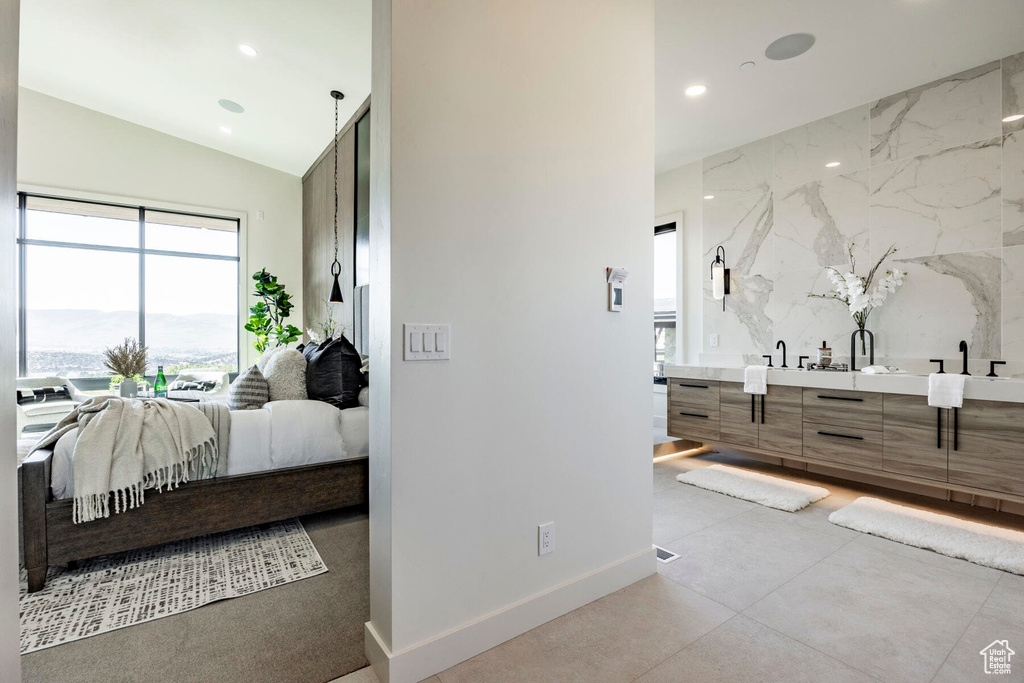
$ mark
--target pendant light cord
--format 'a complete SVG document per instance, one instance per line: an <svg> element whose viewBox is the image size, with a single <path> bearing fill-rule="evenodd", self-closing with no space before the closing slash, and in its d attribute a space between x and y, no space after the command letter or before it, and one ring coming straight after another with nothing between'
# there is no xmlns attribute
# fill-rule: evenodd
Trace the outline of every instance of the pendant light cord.
<svg viewBox="0 0 1024 683"><path fill-rule="evenodd" d="M331 267L331 271L333 275L340 275L341 269L339 258L338 217L339 200L338 193L338 136L339 114L339 99L335 97L334 154L334 261ZM338 272L334 273L336 264L338 267Z"/></svg>

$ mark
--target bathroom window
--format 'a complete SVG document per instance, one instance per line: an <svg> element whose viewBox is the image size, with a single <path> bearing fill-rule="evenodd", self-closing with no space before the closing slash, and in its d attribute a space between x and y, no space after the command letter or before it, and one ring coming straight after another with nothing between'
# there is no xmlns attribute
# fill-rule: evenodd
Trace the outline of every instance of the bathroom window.
<svg viewBox="0 0 1024 683"><path fill-rule="evenodd" d="M655 382L664 381L664 364L676 364L677 266L677 231L675 221L655 226L654 237L654 374Z"/></svg>

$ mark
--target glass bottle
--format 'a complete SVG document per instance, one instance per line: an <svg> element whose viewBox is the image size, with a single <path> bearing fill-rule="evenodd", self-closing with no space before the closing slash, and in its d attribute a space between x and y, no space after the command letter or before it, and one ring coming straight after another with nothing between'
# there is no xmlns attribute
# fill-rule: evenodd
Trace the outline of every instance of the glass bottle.
<svg viewBox="0 0 1024 683"><path fill-rule="evenodd" d="M158 366L158 371L154 385L154 396L157 398L167 398L167 384L162 366Z"/></svg>

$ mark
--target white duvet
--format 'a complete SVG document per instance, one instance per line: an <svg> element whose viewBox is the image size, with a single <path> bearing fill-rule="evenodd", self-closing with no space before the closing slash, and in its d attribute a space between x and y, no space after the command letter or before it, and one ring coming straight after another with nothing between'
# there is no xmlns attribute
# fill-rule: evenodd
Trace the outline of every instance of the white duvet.
<svg viewBox="0 0 1024 683"><path fill-rule="evenodd" d="M272 401L259 410L232 411L227 470L229 476L368 456L368 409L365 405L341 411L323 402L307 400ZM73 497L72 458L77 429L61 437L55 446L51 472L51 489L55 499Z"/></svg>

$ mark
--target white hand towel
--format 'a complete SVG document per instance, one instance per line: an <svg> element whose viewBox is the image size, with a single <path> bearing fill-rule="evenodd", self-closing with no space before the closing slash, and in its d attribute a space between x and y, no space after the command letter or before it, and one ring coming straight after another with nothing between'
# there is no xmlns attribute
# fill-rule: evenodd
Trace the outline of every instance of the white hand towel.
<svg viewBox="0 0 1024 683"><path fill-rule="evenodd" d="M862 369L861 372L867 374L891 374L891 372L886 366L878 365L872 365Z"/></svg>
<svg viewBox="0 0 1024 683"><path fill-rule="evenodd" d="M767 377L768 367L763 365L747 366L744 373L744 392L751 394L762 395L766 394L767 390Z"/></svg>
<svg viewBox="0 0 1024 683"><path fill-rule="evenodd" d="M942 374L934 373L929 375L928 398L928 406L942 408L962 408L963 396L966 376L958 374Z"/></svg>

